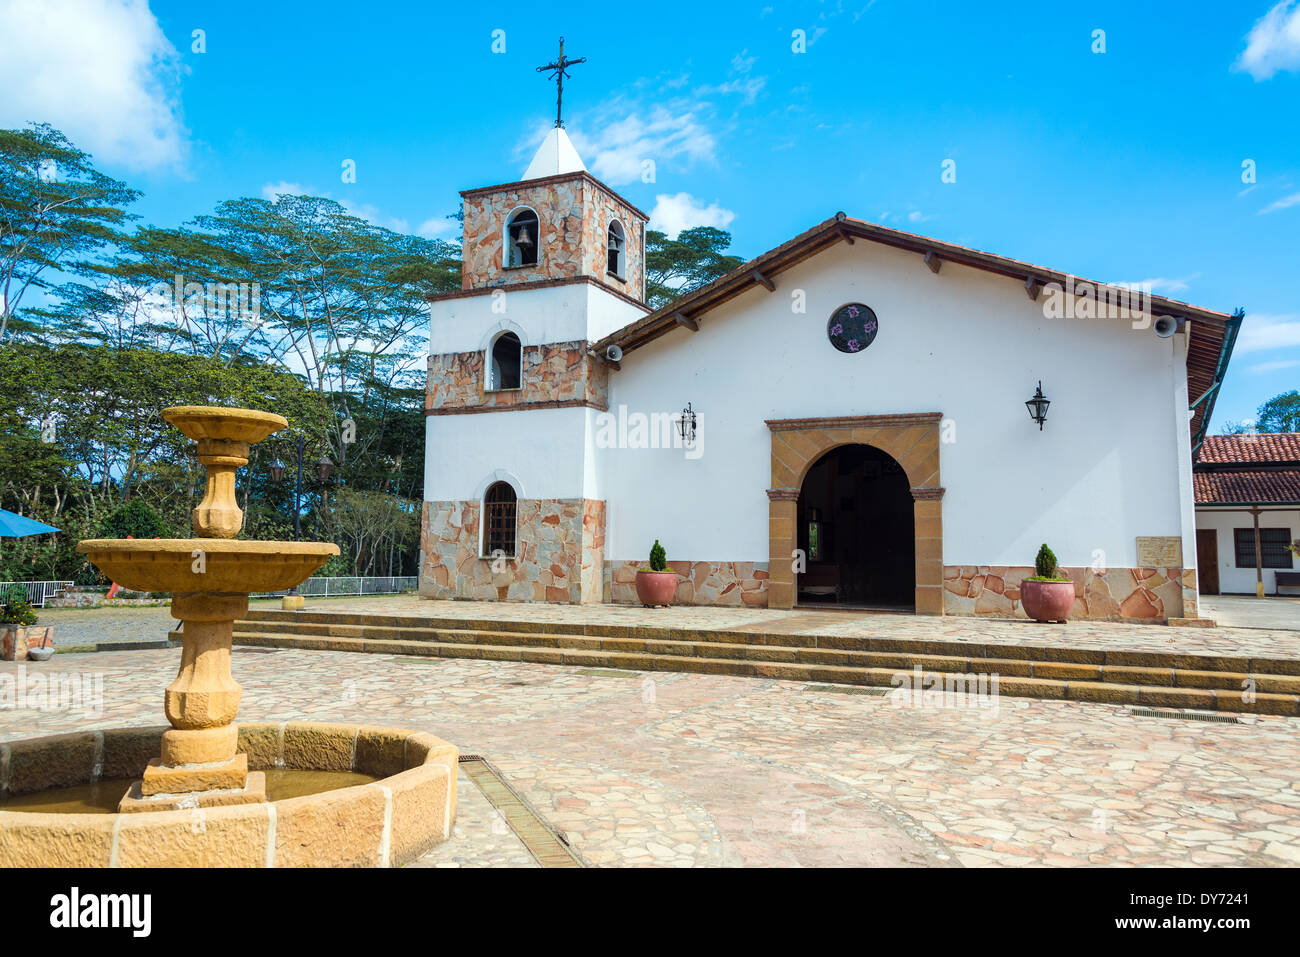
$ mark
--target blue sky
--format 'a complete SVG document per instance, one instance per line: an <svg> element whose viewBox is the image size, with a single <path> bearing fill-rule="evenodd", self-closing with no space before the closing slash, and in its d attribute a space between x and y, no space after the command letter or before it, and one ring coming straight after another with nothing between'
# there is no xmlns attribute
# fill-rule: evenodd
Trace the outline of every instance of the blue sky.
<svg viewBox="0 0 1300 957"><path fill-rule="evenodd" d="M173 226L230 197L302 190L332 196L387 227L453 238L458 189L517 179L553 118L554 87L533 70L553 58L560 33L571 56L586 56L566 88L566 125L589 167L669 230L704 223L726 226L746 257L776 245L837 211L1106 281L1153 281L1153 291L1224 311L1243 305L1248 317L1213 423L1250 418L1260 402L1300 381L1300 1L978 3L847 0L843 3L486 4L311 2L174 2L170 0L0 0L0 125L51 121L96 155L102 167L145 191L137 210L148 222ZM940 182L946 159L956 161L956 183ZM341 180L344 160L356 161L356 183ZM641 179L644 159L655 161L654 183ZM504 31L505 53L493 53L494 31ZM202 30L206 52L194 52L194 30ZM1242 182L1247 160L1253 161L1255 183ZM805 52L794 53L795 31L803 31Z"/></svg>

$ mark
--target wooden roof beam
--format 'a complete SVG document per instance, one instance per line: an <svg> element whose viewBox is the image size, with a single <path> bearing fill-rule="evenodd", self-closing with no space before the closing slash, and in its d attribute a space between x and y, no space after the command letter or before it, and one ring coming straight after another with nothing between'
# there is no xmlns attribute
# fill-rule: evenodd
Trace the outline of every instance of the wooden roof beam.
<svg viewBox="0 0 1300 957"><path fill-rule="evenodd" d="M1025 280L1025 287L1026 293L1032 301L1037 301L1039 295L1042 288L1042 283L1036 277L1030 276Z"/></svg>
<svg viewBox="0 0 1300 957"><path fill-rule="evenodd" d="M942 263L940 257L935 254L933 250L928 250L925 255L924 260L925 265L935 274L939 274Z"/></svg>
<svg viewBox="0 0 1300 957"><path fill-rule="evenodd" d="M696 320L686 316L679 312L674 312L674 318L676 323L688 329L693 332L699 332L699 324Z"/></svg>
<svg viewBox="0 0 1300 957"><path fill-rule="evenodd" d="M774 292L776 287L773 281L765 276L757 270L752 270L752 277L755 282L765 287L770 292Z"/></svg>

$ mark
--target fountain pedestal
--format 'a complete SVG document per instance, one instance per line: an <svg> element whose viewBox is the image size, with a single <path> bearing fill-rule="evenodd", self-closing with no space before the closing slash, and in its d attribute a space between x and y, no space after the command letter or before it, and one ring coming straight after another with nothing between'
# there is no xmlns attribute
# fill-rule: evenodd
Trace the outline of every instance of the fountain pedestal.
<svg viewBox="0 0 1300 957"><path fill-rule="evenodd" d="M122 813L261 802L266 800L264 772L249 772L247 756L237 752L237 727L233 722L239 710L241 689L231 676L232 623L247 612L247 595L191 593L173 596L172 613L184 622L182 662L177 676L165 691L165 713L173 729L163 733L161 755L150 762L141 781L135 783L118 806Z"/></svg>

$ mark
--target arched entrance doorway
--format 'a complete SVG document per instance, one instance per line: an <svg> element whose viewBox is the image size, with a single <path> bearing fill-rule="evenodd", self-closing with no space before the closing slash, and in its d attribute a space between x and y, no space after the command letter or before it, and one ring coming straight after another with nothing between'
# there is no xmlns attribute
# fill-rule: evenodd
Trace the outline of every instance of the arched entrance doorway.
<svg viewBox="0 0 1300 957"><path fill-rule="evenodd" d="M827 603L872 607L913 608L915 600L915 557L914 499L906 471L890 454L869 445L853 444L836 447L823 455L807 471L796 503L797 543L807 560L804 572L796 575L797 601L804 604Z"/></svg>

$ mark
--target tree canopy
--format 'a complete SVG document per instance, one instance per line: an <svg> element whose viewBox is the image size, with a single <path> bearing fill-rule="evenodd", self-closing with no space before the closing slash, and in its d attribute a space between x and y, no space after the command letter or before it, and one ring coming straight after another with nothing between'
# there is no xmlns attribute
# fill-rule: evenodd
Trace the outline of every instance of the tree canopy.
<svg viewBox="0 0 1300 957"><path fill-rule="evenodd" d="M337 573L411 574L416 566L424 457L423 396L428 294L459 288L459 249L446 242L397 233L355 216L334 200L310 196L233 199L175 228L132 224L125 210L140 194L96 170L90 157L49 126L0 132L0 473L0 505L61 528L65 534L0 542L0 579L95 577L74 549L76 541L152 513L167 535L186 537L203 478L191 444L160 418L169 404L209 404L262 408L285 415L290 427L259 445L237 481L247 536L274 539L292 536L296 438L303 438L302 535L338 541L344 551ZM328 484L317 481L315 463L325 457L334 465ZM278 457L290 477L273 482L269 466Z"/></svg>
<svg viewBox="0 0 1300 957"><path fill-rule="evenodd" d="M1239 434L1252 432L1273 433L1300 431L1300 391L1292 390L1272 397L1258 407L1256 420L1252 423L1228 422L1224 430L1226 434Z"/></svg>
<svg viewBox="0 0 1300 957"><path fill-rule="evenodd" d="M712 281L743 264L743 259L725 252L731 243L731 234L715 227L701 226L681 231L675 239L669 239L664 233L653 230L646 231L646 299L651 308L658 309L680 296Z"/></svg>

